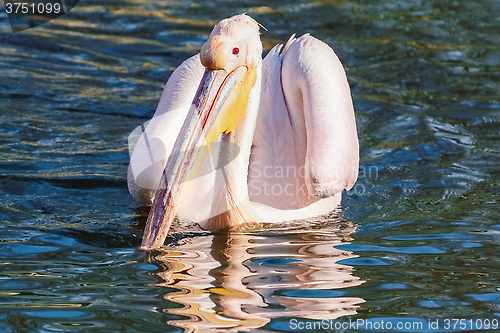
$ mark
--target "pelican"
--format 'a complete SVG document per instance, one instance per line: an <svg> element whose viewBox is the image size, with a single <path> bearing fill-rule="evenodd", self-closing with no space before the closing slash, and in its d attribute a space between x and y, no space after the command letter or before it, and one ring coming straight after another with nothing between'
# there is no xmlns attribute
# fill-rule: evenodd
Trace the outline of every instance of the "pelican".
<svg viewBox="0 0 500 333"><path fill-rule="evenodd" d="M199 53L183 62L172 74L165 86L155 113L133 148L128 171L128 187L133 197L151 208L146 225L141 248L146 250L162 246L174 218L197 223L206 230L229 229L253 222L280 222L306 219L329 213L339 205L342 191L351 189L357 179L359 164L359 147L353 106L348 83L343 66L333 50L325 43L307 34L296 39L294 34L285 45L276 45L262 60L262 44L260 40L259 24L249 16L242 14L223 20L216 25Z"/></svg>

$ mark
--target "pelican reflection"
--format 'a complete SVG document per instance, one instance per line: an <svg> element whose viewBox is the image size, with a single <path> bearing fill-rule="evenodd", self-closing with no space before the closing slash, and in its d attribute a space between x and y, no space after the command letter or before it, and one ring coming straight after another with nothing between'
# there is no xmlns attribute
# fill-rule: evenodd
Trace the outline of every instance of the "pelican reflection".
<svg viewBox="0 0 500 333"><path fill-rule="evenodd" d="M169 248L163 247L155 258L168 269L157 274L165 281L159 285L180 289L163 296L168 300L182 305L182 307L167 309L169 313L186 316L188 320L178 320L170 323L183 328L187 331L223 331L228 332L245 331L263 326L275 317L296 317L315 320L332 319L355 314L359 304L365 302L362 298L345 296L342 290L362 284L364 281L353 275L351 266L337 263L339 260L356 257L352 252L338 250L334 247L352 240L349 236L355 229L353 223L342 223L337 226L304 232L290 231L272 231L257 234L247 233L221 233L185 238L177 245Z"/></svg>

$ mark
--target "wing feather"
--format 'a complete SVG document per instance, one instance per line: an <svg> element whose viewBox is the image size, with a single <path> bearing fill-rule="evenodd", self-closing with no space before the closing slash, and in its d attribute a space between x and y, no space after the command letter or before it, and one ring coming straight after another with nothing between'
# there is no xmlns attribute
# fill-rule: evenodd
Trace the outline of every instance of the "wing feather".
<svg viewBox="0 0 500 333"><path fill-rule="evenodd" d="M127 178L129 190L133 197L145 205L150 206L155 195L157 186L165 166L166 160L172 150L173 146L188 112L202 77L204 70L198 54L185 61L173 72L165 86L155 113L153 117L147 124L144 131L135 145L131 158L128 170Z"/></svg>
<svg viewBox="0 0 500 333"><path fill-rule="evenodd" d="M306 156L305 160L306 182L310 194L320 197L327 197L353 186L357 178L359 166L359 147L353 106L348 81L342 64L332 49L325 43L307 34L299 38L289 41L283 54L282 75L283 89L291 117L298 121L304 121L306 130Z"/></svg>

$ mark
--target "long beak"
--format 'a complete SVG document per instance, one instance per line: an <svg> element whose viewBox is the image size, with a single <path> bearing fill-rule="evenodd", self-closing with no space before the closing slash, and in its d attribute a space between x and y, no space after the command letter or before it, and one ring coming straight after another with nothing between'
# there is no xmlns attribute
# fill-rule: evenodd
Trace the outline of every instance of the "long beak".
<svg viewBox="0 0 500 333"><path fill-rule="evenodd" d="M175 143L162 175L154 201L149 213L144 232L141 249L146 250L162 246L167 236L171 224L175 217L189 186L189 181L195 176L201 160L208 151L201 146L210 146L222 132L228 132L227 119L222 119L228 117L224 104L237 84L244 77L248 70L244 65L227 74L225 70L206 70L185 121Z"/></svg>

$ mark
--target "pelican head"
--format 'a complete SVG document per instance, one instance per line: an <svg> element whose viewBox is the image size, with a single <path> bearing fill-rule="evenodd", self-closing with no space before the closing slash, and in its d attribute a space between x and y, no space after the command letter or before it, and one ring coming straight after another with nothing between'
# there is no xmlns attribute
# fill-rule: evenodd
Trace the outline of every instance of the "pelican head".
<svg viewBox="0 0 500 333"><path fill-rule="evenodd" d="M196 148L201 146L208 147L223 133L229 133L236 127L247 110L251 91L256 87L259 66L261 62L262 45L260 39L258 22L243 14L223 20L215 26L206 42L201 49L200 56L201 63L206 69L185 121L183 125L167 163L147 221L142 244L143 250L161 246L166 238L170 226L187 191L188 185L187 181L194 177L206 150Z"/></svg>
<svg viewBox="0 0 500 333"><path fill-rule="evenodd" d="M208 39L203 46L200 53L200 60L204 67L211 70L224 70L228 73L241 66L249 68L256 67L261 60L262 48L259 32L259 26L257 22L245 14L241 14L230 18L224 19L215 26Z"/></svg>

